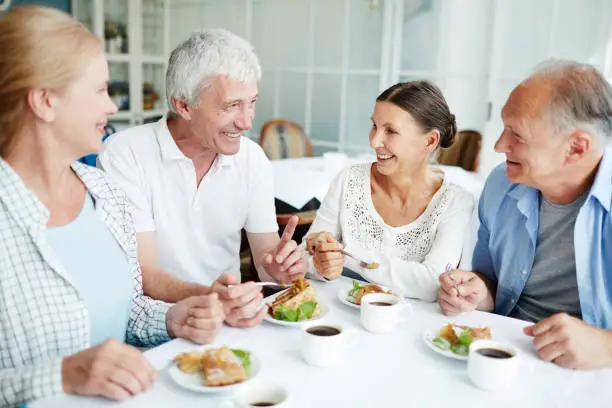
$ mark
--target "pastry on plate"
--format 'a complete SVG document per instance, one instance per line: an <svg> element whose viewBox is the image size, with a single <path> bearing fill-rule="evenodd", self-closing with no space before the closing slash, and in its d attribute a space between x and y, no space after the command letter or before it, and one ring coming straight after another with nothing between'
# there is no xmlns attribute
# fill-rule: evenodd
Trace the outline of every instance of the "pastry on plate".
<svg viewBox="0 0 612 408"><path fill-rule="evenodd" d="M349 292L349 301L357 305L361 305L361 300L365 295L373 293L391 293L390 291L386 291L378 285L370 283L366 284L361 284L356 281L353 281L353 288Z"/></svg>
<svg viewBox="0 0 612 408"><path fill-rule="evenodd" d="M242 382L247 379L246 371L240 359L235 355L233 351L226 347L222 347L217 349L211 349L204 351L201 361L204 377L204 384L208 386L223 386Z"/></svg>
<svg viewBox="0 0 612 408"><path fill-rule="evenodd" d="M250 352L243 350L235 349L231 349L227 347L219 347L182 353L176 356L173 360L176 364L178 369L184 373L201 375L203 379L203 385L213 387L229 385L245 381L249 375L251 363Z"/></svg>
<svg viewBox="0 0 612 408"><path fill-rule="evenodd" d="M298 321L311 319L318 316L320 312L320 306L317 300L316 293L314 289L306 279L302 278L297 278L288 289L278 295L268 307L268 312L274 319L289 321Z"/></svg>

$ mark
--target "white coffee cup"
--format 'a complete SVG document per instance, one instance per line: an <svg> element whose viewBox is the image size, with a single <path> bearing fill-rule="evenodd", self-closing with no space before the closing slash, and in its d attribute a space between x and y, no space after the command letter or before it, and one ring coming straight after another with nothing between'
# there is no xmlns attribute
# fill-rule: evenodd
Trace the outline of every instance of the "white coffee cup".
<svg viewBox="0 0 612 408"><path fill-rule="evenodd" d="M517 349L511 346L496 341L486 340L479 340L474 342L470 345L468 359L468 376L474 385L484 390L492 391L505 389L511 387L515 383L518 376L520 360Z"/></svg>
<svg viewBox="0 0 612 408"><path fill-rule="evenodd" d="M348 347L354 338L356 332L352 329L348 329L338 324L314 323L309 323L302 326L303 331L302 335L301 350L303 358L308 364L319 367L326 367L336 365L341 362Z"/></svg>
<svg viewBox="0 0 612 408"><path fill-rule="evenodd" d="M290 408L292 405L288 391L285 387L277 384L258 383L254 383L247 386L236 389L230 398L222 401L217 408L251 408L261 406L266 406L278 408Z"/></svg>
<svg viewBox="0 0 612 408"><path fill-rule="evenodd" d="M412 307L408 304L403 302L396 294L375 293L363 296L361 300L361 321L364 328L371 332L383 334L394 331L398 323L407 320L412 313Z"/></svg>
<svg viewBox="0 0 612 408"><path fill-rule="evenodd" d="M326 152L323 154L324 170L325 172L331 175L335 175L341 171L345 167L347 163L348 157L346 154L338 152Z"/></svg>

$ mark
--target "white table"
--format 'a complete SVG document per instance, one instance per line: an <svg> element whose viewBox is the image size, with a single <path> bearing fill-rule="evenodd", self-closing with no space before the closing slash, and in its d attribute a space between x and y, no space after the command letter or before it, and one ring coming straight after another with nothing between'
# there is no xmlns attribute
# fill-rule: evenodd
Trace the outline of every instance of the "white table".
<svg viewBox="0 0 612 408"><path fill-rule="evenodd" d="M276 160L272 161L275 185L275 197L299 209L311 199L316 198L321 202L337 172L331 171L326 171L323 157L310 157ZM478 175L466 171L460 167L446 166L437 166L445 172L448 179L463 186L478 197L483 187L483 182ZM367 161L372 161L365 158L350 158L346 165Z"/></svg>
<svg viewBox="0 0 612 408"><path fill-rule="evenodd" d="M314 282L321 301L326 303L332 308L325 320L357 328L358 334L341 366L330 368L317 368L306 365L299 355L300 329L263 322L259 327L251 329L236 329L225 327L220 334L216 343L250 350L260 358L263 367L257 380L284 384L299 403L296 408L359 407L443 407L447 408L476 407L507 408L592 407L610 407L612 403L612 370L585 372L568 370L539 360L533 352L530 339L523 335L521 329L527 323L478 311L455 319L457 323L490 326L494 339L514 344L523 354L525 369L517 386L508 391L494 393L482 391L472 386L466 374L466 363L436 354L423 343L422 334L425 329L440 327L449 320L441 315L436 304L412 301L415 312L411 319L391 335L374 335L362 329L359 320L359 311L342 304L336 297L338 290L345 285L351 285L349 280L343 278L336 282L328 284ZM144 394L120 404L99 399L62 396L32 404L33 408L81 408L114 406L151 408L174 407L212 408L217 406L222 397L191 392L180 388L162 371L158 382ZM172 356L196 346L183 340L175 340L149 351L144 355L161 371L169 366Z"/></svg>

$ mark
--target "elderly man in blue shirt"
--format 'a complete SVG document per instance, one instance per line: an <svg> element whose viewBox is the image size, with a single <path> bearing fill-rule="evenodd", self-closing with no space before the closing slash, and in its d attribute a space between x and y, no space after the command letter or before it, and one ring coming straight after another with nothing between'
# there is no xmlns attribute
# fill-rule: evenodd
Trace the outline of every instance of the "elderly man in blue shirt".
<svg viewBox="0 0 612 408"><path fill-rule="evenodd" d="M612 135L612 88L598 71L591 66L568 61L554 61L546 64L513 90L502 110L503 132L496 143L495 150L506 155L506 162L494 170L488 178L478 208L480 225L472 262L472 271L455 270L440 276L439 303L443 313L453 315L477 309L535 322L523 331L531 337L541 359L569 368L588 369L612 366L612 219L610 212L612 197L612 149L609 145Z"/></svg>

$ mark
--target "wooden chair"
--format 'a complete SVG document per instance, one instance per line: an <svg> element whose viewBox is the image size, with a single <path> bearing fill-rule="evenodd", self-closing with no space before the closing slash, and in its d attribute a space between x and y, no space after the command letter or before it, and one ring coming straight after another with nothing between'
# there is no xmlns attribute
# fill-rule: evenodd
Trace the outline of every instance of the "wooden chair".
<svg viewBox="0 0 612 408"><path fill-rule="evenodd" d="M290 121L279 119L275 119L267 122L262 126L260 134L260 145L270 160L301 157L310 157L313 155L312 144L309 138L304 132L301 126L296 123Z"/></svg>
<svg viewBox="0 0 612 408"><path fill-rule="evenodd" d="M442 165L453 166L457 166L471 172L476 172L478 168L482 139L480 132L473 130L462 130L457 135L453 144L448 148L444 149L440 149L438 160L438 163Z"/></svg>
<svg viewBox="0 0 612 408"><path fill-rule="evenodd" d="M286 226L290 218L294 215L298 215L298 226L307 225L311 225L315 218L316 218L317 210L312 210L310 211L306 211L298 212L291 214L278 214L276 215L278 226Z"/></svg>

